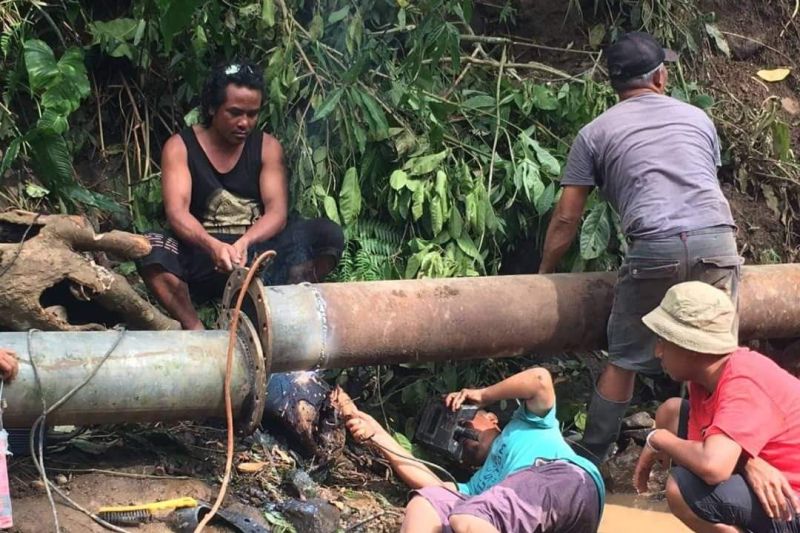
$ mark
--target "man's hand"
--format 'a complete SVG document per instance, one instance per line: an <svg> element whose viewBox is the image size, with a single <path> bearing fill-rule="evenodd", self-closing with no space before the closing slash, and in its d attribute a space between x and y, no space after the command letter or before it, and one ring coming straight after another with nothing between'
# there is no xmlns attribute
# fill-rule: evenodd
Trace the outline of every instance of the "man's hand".
<svg viewBox="0 0 800 533"><path fill-rule="evenodd" d="M445 398L445 403L452 411L456 411L465 403L476 405L480 407L484 407L483 394L483 389L469 389L465 388L460 391L448 394Z"/></svg>
<svg viewBox="0 0 800 533"><path fill-rule="evenodd" d="M662 453L656 452L652 447L645 445L634 470L633 480L633 484L638 494L649 492L648 481L653 468L657 462L664 462L669 459Z"/></svg>
<svg viewBox="0 0 800 533"><path fill-rule="evenodd" d="M756 457L748 460L743 469L743 476L757 496L767 515L772 519L778 519L791 520L795 514L800 515L800 500L783 473L762 459Z"/></svg>
<svg viewBox="0 0 800 533"><path fill-rule="evenodd" d="M346 428L357 442L364 442L374 437L380 428L378 422L371 416L361 411L356 411L345 423Z"/></svg>
<svg viewBox="0 0 800 533"><path fill-rule="evenodd" d="M211 258L215 268L217 271L226 272L232 272L234 265L241 265L241 257L239 252L235 246L218 240L212 248Z"/></svg>
<svg viewBox="0 0 800 533"><path fill-rule="evenodd" d="M241 266L246 266L248 255L249 242L243 235L232 245L238 254L240 261L238 264Z"/></svg>
<svg viewBox="0 0 800 533"><path fill-rule="evenodd" d="M17 354L12 350L0 348L0 378L7 381L13 380L17 375L19 366L17 359Z"/></svg>

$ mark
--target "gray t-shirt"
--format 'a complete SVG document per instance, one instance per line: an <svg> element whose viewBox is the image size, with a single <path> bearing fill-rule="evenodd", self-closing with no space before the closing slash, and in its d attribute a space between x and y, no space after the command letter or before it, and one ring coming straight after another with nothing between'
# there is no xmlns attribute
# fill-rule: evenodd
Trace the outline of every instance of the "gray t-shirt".
<svg viewBox="0 0 800 533"><path fill-rule="evenodd" d="M721 191L716 172L720 162L719 140L713 123L701 109L664 95L646 94L619 102L580 130L571 148L561 185L597 186L621 217L623 231L627 237L651 238L675 235L681 232L723 225L735 226L729 205Z"/></svg>

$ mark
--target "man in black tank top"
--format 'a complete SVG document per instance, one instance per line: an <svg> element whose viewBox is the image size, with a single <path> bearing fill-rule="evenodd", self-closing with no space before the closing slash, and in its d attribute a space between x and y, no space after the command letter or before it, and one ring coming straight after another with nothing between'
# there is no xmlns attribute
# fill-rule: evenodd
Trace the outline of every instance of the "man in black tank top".
<svg viewBox="0 0 800 533"><path fill-rule="evenodd" d="M250 63L235 63L215 68L204 84L201 100L202 125L187 128L174 135L165 144L162 153L162 182L164 206L171 233L147 233L153 251L139 262L139 268L145 282L168 312L186 329L204 328L191 301L220 296L228 274L234 267L248 265L258 253L271 248L279 254L264 275L266 283L281 284L320 280L334 268L340 257L344 242L342 229L329 219L288 219L288 190L281 145L274 137L255 128L263 93L262 71Z"/></svg>

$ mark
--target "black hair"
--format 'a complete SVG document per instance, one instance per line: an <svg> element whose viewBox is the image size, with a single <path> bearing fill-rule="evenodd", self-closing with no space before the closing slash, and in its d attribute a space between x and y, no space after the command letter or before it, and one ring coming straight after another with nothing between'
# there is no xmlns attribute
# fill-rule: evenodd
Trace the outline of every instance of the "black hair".
<svg viewBox="0 0 800 533"><path fill-rule="evenodd" d="M212 119L212 110L216 109L225 101L226 89L229 84L246 87L264 93L263 71L255 64L247 61L235 61L221 64L214 67L204 83L201 95L201 122L206 127L210 126Z"/></svg>

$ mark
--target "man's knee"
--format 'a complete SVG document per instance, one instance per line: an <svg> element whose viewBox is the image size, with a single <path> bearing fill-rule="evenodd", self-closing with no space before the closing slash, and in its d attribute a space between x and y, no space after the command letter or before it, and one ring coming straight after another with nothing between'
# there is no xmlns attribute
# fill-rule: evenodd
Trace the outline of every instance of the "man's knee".
<svg viewBox="0 0 800 533"><path fill-rule="evenodd" d="M449 517L449 523L454 533L498 533L498 531L495 527L485 520L478 517L466 514L454 514Z"/></svg>
<svg viewBox="0 0 800 533"><path fill-rule="evenodd" d="M417 495L410 500L405 509L404 517L401 532L412 532L423 531L438 532L442 531L441 524L436 525L439 521L438 514L432 504L424 497Z"/></svg>
<svg viewBox="0 0 800 533"><path fill-rule="evenodd" d="M678 434L678 429L680 414L683 402L683 399L677 397L673 397L663 402L656 411L655 418L656 427L666 429L674 434Z"/></svg>
<svg viewBox="0 0 800 533"><path fill-rule="evenodd" d="M682 494L679 486L674 477L671 474L668 478L666 485L666 498L670 511L677 517L683 521L690 520L696 520L696 517L689 507Z"/></svg>

